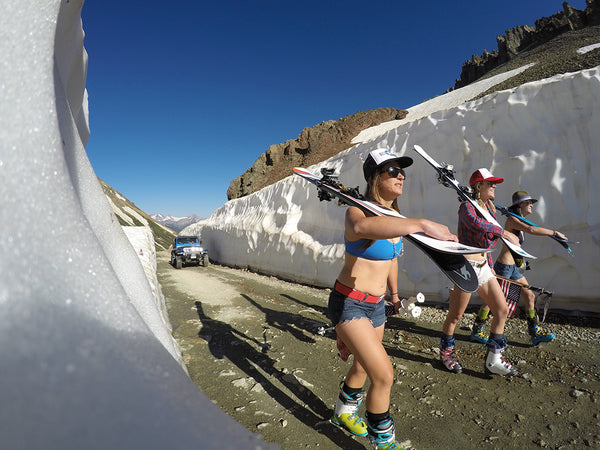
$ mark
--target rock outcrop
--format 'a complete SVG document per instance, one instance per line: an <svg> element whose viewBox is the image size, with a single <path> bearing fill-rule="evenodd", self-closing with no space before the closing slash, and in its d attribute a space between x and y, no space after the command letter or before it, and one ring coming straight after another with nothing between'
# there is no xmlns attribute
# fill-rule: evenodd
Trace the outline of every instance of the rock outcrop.
<svg viewBox="0 0 600 450"><path fill-rule="evenodd" d="M522 25L506 31L504 35L496 38L498 49L491 52L485 50L481 56L473 55L472 59L463 63L461 75L457 80L453 89L457 89L467 85L477 80L495 68L513 59L519 54L532 49L551 40L562 33L600 24L600 0L587 0L587 7L583 12L572 7L567 2L563 2L563 11L548 17L544 17L535 21L535 26Z"/></svg>
<svg viewBox="0 0 600 450"><path fill-rule="evenodd" d="M298 137L280 144L272 145L255 161L252 167L231 182L227 194L229 200L245 196L261 189L282 179L291 174L292 166L308 166L325 160L352 146L351 141L360 131L387 121L403 119L407 114L406 110L391 108L380 108L366 111L359 111L355 114L344 117L336 121L332 120L326 121L311 127L304 128Z"/></svg>

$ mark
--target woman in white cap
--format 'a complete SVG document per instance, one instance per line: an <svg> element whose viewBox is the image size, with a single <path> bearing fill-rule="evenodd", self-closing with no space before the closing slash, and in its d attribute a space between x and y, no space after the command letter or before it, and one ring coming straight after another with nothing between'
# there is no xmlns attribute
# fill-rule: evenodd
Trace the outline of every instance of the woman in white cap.
<svg viewBox="0 0 600 450"><path fill-rule="evenodd" d="M457 237L451 233L447 227L425 219L419 219L370 216L357 207L348 207L345 218L345 262L329 298L327 314L335 328L340 355L345 361L352 353L353 361L341 387L334 411L332 422L359 436L367 436L375 449L401 449L395 438L395 427L389 411L390 393L394 378L393 368L382 342L385 320L384 296L388 288L397 311L401 306L397 290L398 268L397 257L402 254L402 235L421 232L438 239L457 241ZM363 165L364 176L367 181L366 198L384 207L398 211L397 197L402 194L405 177L404 169L412 164L412 157L397 157L387 149L378 148L370 152ZM368 376L370 383L366 403L366 423L357 413L364 396L363 387Z"/></svg>
<svg viewBox="0 0 600 450"><path fill-rule="evenodd" d="M503 375L516 375L516 368L503 356L507 343L503 335L505 322L508 315L508 309L505 298L492 270L492 259L489 253L466 255L478 276L479 286L477 293L492 311L493 316L484 367L485 372ZM461 243L481 248L492 248L501 236L513 242L518 242L514 234L506 232L503 228L488 222L477 214L476 208L469 201L463 201L459 208L458 238ZM463 370L454 352L455 344L454 331L457 324L462 317L472 295L454 286L449 295L449 309L443 327L443 333L440 345L440 357L443 364L450 371L459 373ZM493 176L488 169L482 168L475 171L470 178L469 184L473 190L474 197L483 209L487 208L491 215L495 217L494 201L496 185L503 182L503 178Z"/></svg>
<svg viewBox="0 0 600 450"><path fill-rule="evenodd" d="M497 275L516 281L521 284L530 285L523 274L526 268L523 259L513 253L504 245L494 265L494 269ZM538 323L535 307L535 294L529 289L521 288L521 297L525 302L529 333L532 345L536 345L542 342L549 342L555 338L553 333L543 331ZM540 236L555 236L564 240L568 240L565 235L557 231L541 227L536 227L527 224L512 216L508 216L504 229L517 237L521 246L524 240L524 233ZM512 194L512 204L508 209L515 214L524 217L532 213L533 204L537 202L527 191L518 191ZM472 329L471 340L476 342L487 343L488 337L483 333L482 329L488 317L489 309L484 305L479 311Z"/></svg>

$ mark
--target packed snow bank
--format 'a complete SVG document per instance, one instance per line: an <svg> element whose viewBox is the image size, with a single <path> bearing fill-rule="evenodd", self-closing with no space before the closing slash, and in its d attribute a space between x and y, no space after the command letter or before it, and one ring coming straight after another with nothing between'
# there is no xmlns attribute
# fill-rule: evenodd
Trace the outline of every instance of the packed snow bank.
<svg viewBox="0 0 600 450"><path fill-rule="evenodd" d="M448 107L448 99L443 95L428 102L427 108L436 111L418 120L405 121L390 129L379 126L362 132L355 141L357 145L309 169L318 174L321 167L331 167L341 174L340 181L349 186L360 185L363 192L362 161L369 150L385 145L400 155L410 155L416 163L408 169L408 177L400 203L403 214L412 217L424 217L444 223L456 232L458 201L454 192L438 184L433 169L411 149L418 143L436 159L454 163L459 181L465 183L476 168L485 167L507 180L497 188L497 203L509 207L512 193L520 188L528 191L539 200L530 219L544 226L559 230L582 244L574 246L575 256L571 258L561 246L547 238L528 236L524 247L540 259L530 262L534 269L526 275L530 283L554 291L553 306L599 312L598 293L600 289L600 213L596 196L600 157L595 148L600 139L600 67L554 77L490 95L479 100ZM319 286L330 287L341 267L343 255L343 208L317 200L316 188L299 178L291 176L252 195L228 202L206 220L183 230L187 234L200 234L213 259L232 266L247 267L266 273ZM406 243L406 253L400 263L399 290L406 294L422 291L431 299L446 299L449 282L422 253ZM467 86L469 99L476 94L477 86ZM458 90L447 94L459 99L461 94Z"/></svg>
<svg viewBox="0 0 600 450"><path fill-rule="evenodd" d="M222 436L227 436L228 445L240 448L263 447L261 442L210 402L189 379L181 365L180 355L166 324L156 286L150 286L137 255L119 226L85 154L84 145L88 138L87 99L84 88L87 62L80 16L83 0L0 3L0 90L3 96L0 105L0 224L0 343L3 382L0 391L5 406L0 414L0 434L3 447L14 449L47 448L192 448L199 445L208 448L222 448Z"/></svg>

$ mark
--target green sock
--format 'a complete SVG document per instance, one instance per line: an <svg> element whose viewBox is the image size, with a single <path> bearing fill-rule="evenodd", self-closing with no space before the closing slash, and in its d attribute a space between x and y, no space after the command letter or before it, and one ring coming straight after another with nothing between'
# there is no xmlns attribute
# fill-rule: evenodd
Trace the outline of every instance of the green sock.
<svg viewBox="0 0 600 450"><path fill-rule="evenodd" d="M483 321L487 320L489 312L489 310L482 307L481 307L478 312L478 318L482 321Z"/></svg>
<svg viewBox="0 0 600 450"><path fill-rule="evenodd" d="M536 313L535 309L531 310L527 310L527 318L531 319L535 318Z"/></svg>

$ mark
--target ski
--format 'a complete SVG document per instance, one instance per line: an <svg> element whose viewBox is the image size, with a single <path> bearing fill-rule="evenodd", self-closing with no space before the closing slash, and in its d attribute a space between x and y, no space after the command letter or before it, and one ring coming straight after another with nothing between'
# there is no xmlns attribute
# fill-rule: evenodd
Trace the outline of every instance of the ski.
<svg viewBox="0 0 600 450"><path fill-rule="evenodd" d="M478 287L478 280L473 268L463 255L486 252L490 250L467 246L457 242L443 241L429 237L421 233L405 235L406 239L426 254L442 271L448 278L462 290L473 293ZM303 168L294 168L292 172L317 186L319 200L329 201L336 197L342 205L344 204L357 207L369 214L377 216L388 216L400 218L406 217L393 210L388 209L366 200L359 192L358 188L347 188L338 182L333 169L321 169L322 178Z"/></svg>
<svg viewBox="0 0 600 450"><path fill-rule="evenodd" d="M519 215L510 211L506 208L498 205L494 203L495 207L504 215L513 217L519 220L524 223L534 227L538 227L540 226ZM571 243L578 244L579 242L572 241L560 239L559 237L555 236L548 236L557 242L567 250L571 256L574 256L573 251L568 244Z"/></svg>
<svg viewBox="0 0 600 450"><path fill-rule="evenodd" d="M418 145L414 145L413 149L421 156L438 172L438 182L446 187L452 188L458 193L460 201L468 201L474 206L482 218L491 223L502 228L495 218L485 209L480 206L471 196L471 188L460 184L454 177L455 172L452 165L447 164L441 165L425 152L423 148ZM533 259L537 259L537 257L533 256L517 245L514 244L503 237L501 237L502 240L512 252L522 257Z"/></svg>

